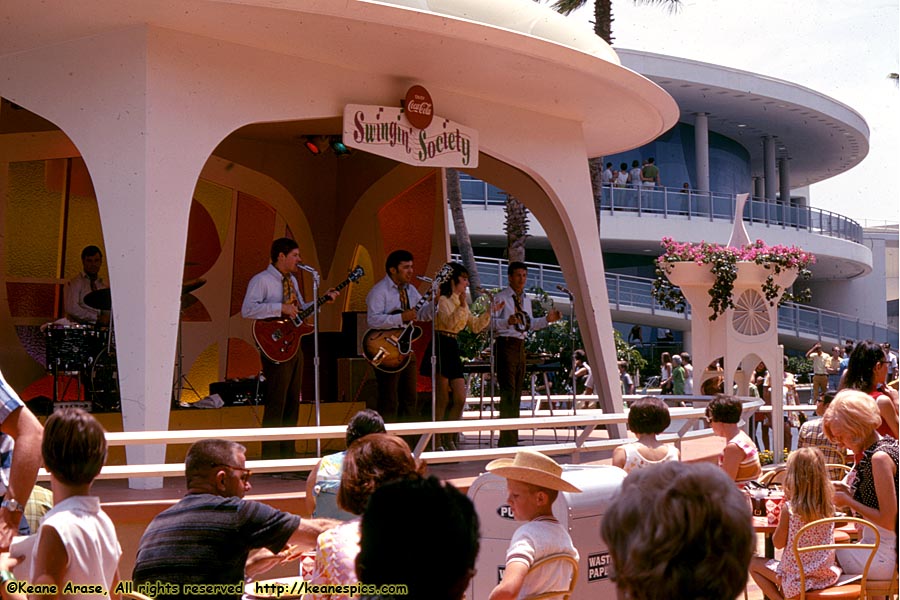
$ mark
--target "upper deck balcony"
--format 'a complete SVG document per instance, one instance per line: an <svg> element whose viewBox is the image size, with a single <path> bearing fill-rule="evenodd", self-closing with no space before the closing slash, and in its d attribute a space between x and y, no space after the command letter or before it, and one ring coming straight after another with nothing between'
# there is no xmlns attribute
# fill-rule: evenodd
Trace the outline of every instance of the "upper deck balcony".
<svg viewBox="0 0 900 600"><path fill-rule="evenodd" d="M603 186L601 197L601 240L605 252L636 253L659 253L659 241L666 236L682 241L727 243L735 216L735 194L699 191L663 187L645 188ZM752 198L746 205L742 216L751 239L762 239L769 244L797 245L817 255L817 262L813 269L814 279L847 279L867 274L872 271L872 253L863 243L863 226L846 216L813 207L774 202L761 198ZM496 236L503 231L503 207L506 196L502 190L486 182L461 176L461 190L470 234L475 238ZM541 224L532 219L530 233L537 238L545 235Z"/></svg>

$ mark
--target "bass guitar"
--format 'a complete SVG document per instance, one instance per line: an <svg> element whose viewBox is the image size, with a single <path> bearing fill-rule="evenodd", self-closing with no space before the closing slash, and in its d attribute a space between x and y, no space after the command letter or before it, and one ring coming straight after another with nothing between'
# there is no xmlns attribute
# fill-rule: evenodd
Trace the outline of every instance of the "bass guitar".
<svg viewBox="0 0 900 600"><path fill-rule="evenodd" d="M413 320L401 328L385 329L368 329L364 335L362 346L364 355L368 362L383 372L393 373L400 371L406 367L409 362L413 342L421 336L423 330L415 324ZM452 274L452 267L446 263L434 277L438 286L448 280ZM431 300L432 288L430 288L413 308L416 312Z"/></svg>
<svg viewBox="0 0 900 600"><path fill-rule="evenodd" d="M292 359L298 351L301 338L314 330L313 324L308 323L304 320L314 313L321 305L329 300L328 294L319 297L315 302L292 318L282 317L258 320L254 322L252 330L254 340L264 355L273 362L278 363L286 362ZM356 282L365 274L362 266L356 266L349 274L347 278L333 288L338 291L344 288L352 282Z"/></svg>

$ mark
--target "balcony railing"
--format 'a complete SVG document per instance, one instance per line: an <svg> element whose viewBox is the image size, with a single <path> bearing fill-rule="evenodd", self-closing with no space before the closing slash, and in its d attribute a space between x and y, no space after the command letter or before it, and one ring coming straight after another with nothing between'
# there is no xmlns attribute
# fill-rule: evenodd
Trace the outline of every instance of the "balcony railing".
<svg viewBox="0 0 900 600"><path fill-rule="evenodd" d="M618 214L639 215L645 214L734 222L735 194L708 192L661 187L616 187L604 185L601 196L601 209L614 216ZM859 223L842 215L807 206L788 205L753 196L745 206L743 217L745 222L801 231L862 243L863 229ZM461 178L461 192L464 205L501 206L505 204L506 194L497 187L477 179Z"/></svg>
<svg viewBox="0 0 900 600"><path fill-rule="evenodd" d="M897 330L889 328L885 325L822 309L791 303L786 303L779 308L778 319L780 333L801 337L842 342L848 339L857 340L869 339L879 342L890 342L893 347L900 345L900 337ZM652 314L661 313L675 318L690 319L689 308L683 315L660 306L651 295L652 279L607 273L606 280L609 303L614 310L640 310ZM529 269L529 287L539 287L556 299L567 299L566 295L557 289L557 285L566 286L562 271L558 266L539 263L526 263ZM501 288L507 285L507 260L479 257L476 261L482 286L486 288ZM459 255L453 255L454 260L459 260Z"/></svg>

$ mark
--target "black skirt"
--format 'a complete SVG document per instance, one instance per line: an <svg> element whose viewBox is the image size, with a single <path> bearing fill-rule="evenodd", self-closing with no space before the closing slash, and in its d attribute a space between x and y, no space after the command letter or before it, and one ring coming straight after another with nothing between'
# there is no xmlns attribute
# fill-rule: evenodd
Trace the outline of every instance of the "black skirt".
<svg viewBox="0 0 900 600"><path fill-rule="evenodd" d="M437 372L449 380L464 378L463 369L457 340L455 336L448 335L438 332L436 336L438 349L437 356ZM431 363L432 347L430 342L420 367L420 375L431 377Z"/></svg>

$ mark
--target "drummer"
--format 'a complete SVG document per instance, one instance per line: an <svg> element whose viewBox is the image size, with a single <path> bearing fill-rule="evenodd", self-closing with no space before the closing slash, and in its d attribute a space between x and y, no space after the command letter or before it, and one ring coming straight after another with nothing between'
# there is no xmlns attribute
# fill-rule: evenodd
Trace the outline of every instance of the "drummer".
<svg viewBox="0 0 900 600"><path fill-rule="evenodd" d="M99 274L102 263L102 253L99 247L90 244L82 250L81 255L83 271L67 282L65 290L65 306L68 319L74 322L85 324L95 324L109 320L108 312L89 307L84 301L84 297L92 291L109 288L107 284Z"/></svg>

